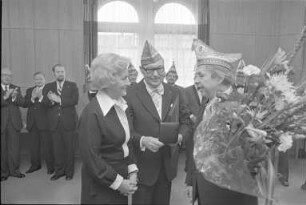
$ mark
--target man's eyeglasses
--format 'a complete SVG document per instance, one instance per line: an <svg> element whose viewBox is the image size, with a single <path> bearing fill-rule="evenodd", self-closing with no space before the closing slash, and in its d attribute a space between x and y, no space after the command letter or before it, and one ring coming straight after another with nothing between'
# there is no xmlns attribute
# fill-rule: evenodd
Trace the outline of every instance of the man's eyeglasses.
<svg viewBox="0 0 306 205"><path fill-rule="evenodd" d="M154 73L155 70L159 75L164 74L165 70L164 72L164 67L159 67L159 68L145 69L144 69L148 75L153 75Z"/></svg>

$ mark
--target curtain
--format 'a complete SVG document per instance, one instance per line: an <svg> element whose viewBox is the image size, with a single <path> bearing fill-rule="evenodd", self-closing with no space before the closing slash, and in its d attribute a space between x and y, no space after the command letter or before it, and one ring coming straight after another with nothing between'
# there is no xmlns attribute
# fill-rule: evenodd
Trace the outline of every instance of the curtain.
<svg viewBox="0 0 306 205"><path fill-rule="evenodd" d="M209 40L210 24L209 5L209 0L199 0L198 11L198 38L202 40L204 42L209 45Z"/></svg>
<svg viewBox="0 0 306 205"><path fill-rule="evenodd" d="M84 62L85 66L86 64L90 66L91 62L97 55L97 30L98 26L97 21L97 16L98 4L97 0L84 0L84 51Z"/></svg>
<svg viewBox="0 0 306 205"><path fill-rule="evenodd" d="M97 30L98 26L97 21L97 16L98 4L97 0L83 0L84 8L84 21L83 25L84 29L84 86L83 91L86 92L88 88L87 87L87 76L88 74L85 68L86 65L90 66L91 65L91 61L97 56L97 45L98 47L97 40L97 34L98 36Z"/></svg>

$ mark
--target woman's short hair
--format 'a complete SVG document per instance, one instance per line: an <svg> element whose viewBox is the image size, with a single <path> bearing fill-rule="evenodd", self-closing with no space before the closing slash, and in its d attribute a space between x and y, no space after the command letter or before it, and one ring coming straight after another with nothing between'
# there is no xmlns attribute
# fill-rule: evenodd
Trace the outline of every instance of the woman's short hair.
<svg viewBox="0 0 306 205"><path fill-rule="evenodd" d="M109 87L117 82L118 77L127 69L130 63L129 59L113 53L105 53L107 54L102 54L98 56L92 61L90 71L90 88L96 90L102 90Z"/></svg>

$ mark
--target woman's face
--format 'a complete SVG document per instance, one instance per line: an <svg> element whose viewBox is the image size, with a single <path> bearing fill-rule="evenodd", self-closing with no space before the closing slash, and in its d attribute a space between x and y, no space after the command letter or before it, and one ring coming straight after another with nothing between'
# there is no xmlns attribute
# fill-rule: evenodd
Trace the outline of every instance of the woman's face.
<svg viewBox="0 0 306 205"><path fill-rule="evenodd" d="M112 85L108 88L107 87L106 91L112 98L117 99L121 97L126 95L127 91L126 92L127 88L130 84L128 77L128 70L126 69L117 77L117 81Z"/></svg>

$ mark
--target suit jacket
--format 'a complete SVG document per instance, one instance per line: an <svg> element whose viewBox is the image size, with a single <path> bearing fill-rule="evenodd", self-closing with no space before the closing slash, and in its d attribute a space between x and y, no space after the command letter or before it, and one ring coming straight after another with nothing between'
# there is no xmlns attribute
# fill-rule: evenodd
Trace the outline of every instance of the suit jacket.
<svg viewBox="0 0 306 205"><path fill-rule="evenodd" d="M24 100L22 96L20 91L20 87L12 84L8 86L10 87L8 88L13 89L18 88L18 93L16 98L14 102L13 102L11 97L7 98L9 99L4 100L4 96L5 92L1 85L1 133L5 131L5 127L6 128L9 121L11 122L13 126L16 130L20 131L23 126L22 122L21 113L19 107L22 106L23 106Z"/></svg>
<svg viewBox="0 0 306 205"><path fill-rule="evenodd" d="M50 131L55 131L57 128L60 120L62 121L63 125L66 130L75 130L77 122L77 118L78 118L75 106L76 106L78 102L79 94L78 89L76 83L66 80L63 85L61 96L61 105L58 103L52 103L47 96L48 92L51 91L58 94L57 91L57 85L56 81L46 84L43 90L43 98L42 103L48 107L47 114L49 125L48 127Z"/></svg>
<svg viewBox="0 0 306 205"><path fill-rule="evenodd" d="M185 89L185 94L187 102L187 105L191 113L192 114L198 118L201 114L199 114L201 109L201 105L199 97L196 89L194 85L193 85L186 88ZM186 176L185 183L189 186L191 186L193 184L192 179L192 177L195 166L193 162L193 137L192 135L186 142L186 165L185 163ZM193 128L194 130L195 128L195 123Z"/></svg>
<svg viewBox="0 0 306 205"><path fill-rule="evenodd" d="M46 117L47 115L47 108L41 101L40 103L37 97L34 102L31 101L32 93L32 92L35 87L35 86L28 89L27 88L26 94L24 100L24 107L27 108L28 108L27 115L27 127L26 127L28 131L31 131L35 124L39 130L44 130L48 129L48 121Z"/></svg>
<svg viewBox="0 0 306 205"><path fill-rule="evenodd" d="M157 152L154 153L147 149L144 151L140 151L140 140L142 136L150 136L158 138L159 136L160 122L167 120L167 115L170 109L170 106L179 95L179 119L180 125L179 132L185 137L190 137L191 123L188 112L178 89L164 83L164 94L162 97L162 120L159 116L151 97L147 91L144 81L142 81L128 89L127 100L129 107L129 111L133 124L133 143L135 156L139 170L139 183L150 186L156 183L163 162L165 168L166 174L169 181L176 177L177 169L178 150L176 145L171 147L167 145L163 147Z"/></svg>
<svg viewBox="0 0 306 205"><path fill-rule="evenodd" d="M133 148L131 144L131 138L128 144L129 150L129 156L125 158L122 146L125 140L125 132L114 107L104 116L96 97L95 96L84 109L81 115L78 128L78 134L80 142L80 151L83 162L82 177L82 203L91 204L95 203L106 204L112 204L115 202L116 194L120 195L118 191L113 191L109 186L115 181L117 174L119 174L126 179L128 175L128 165L135 164L133 152Z"/></svg>
<svg viewBox="0 0 306 205"><path fill-rule="evenodd" d="M185 93L187 101L187 105L193 115L197 116L200 110L200 105L201 105L199 97L196 89L194 85L193 85L186 88L185 89Z"/></svg>

